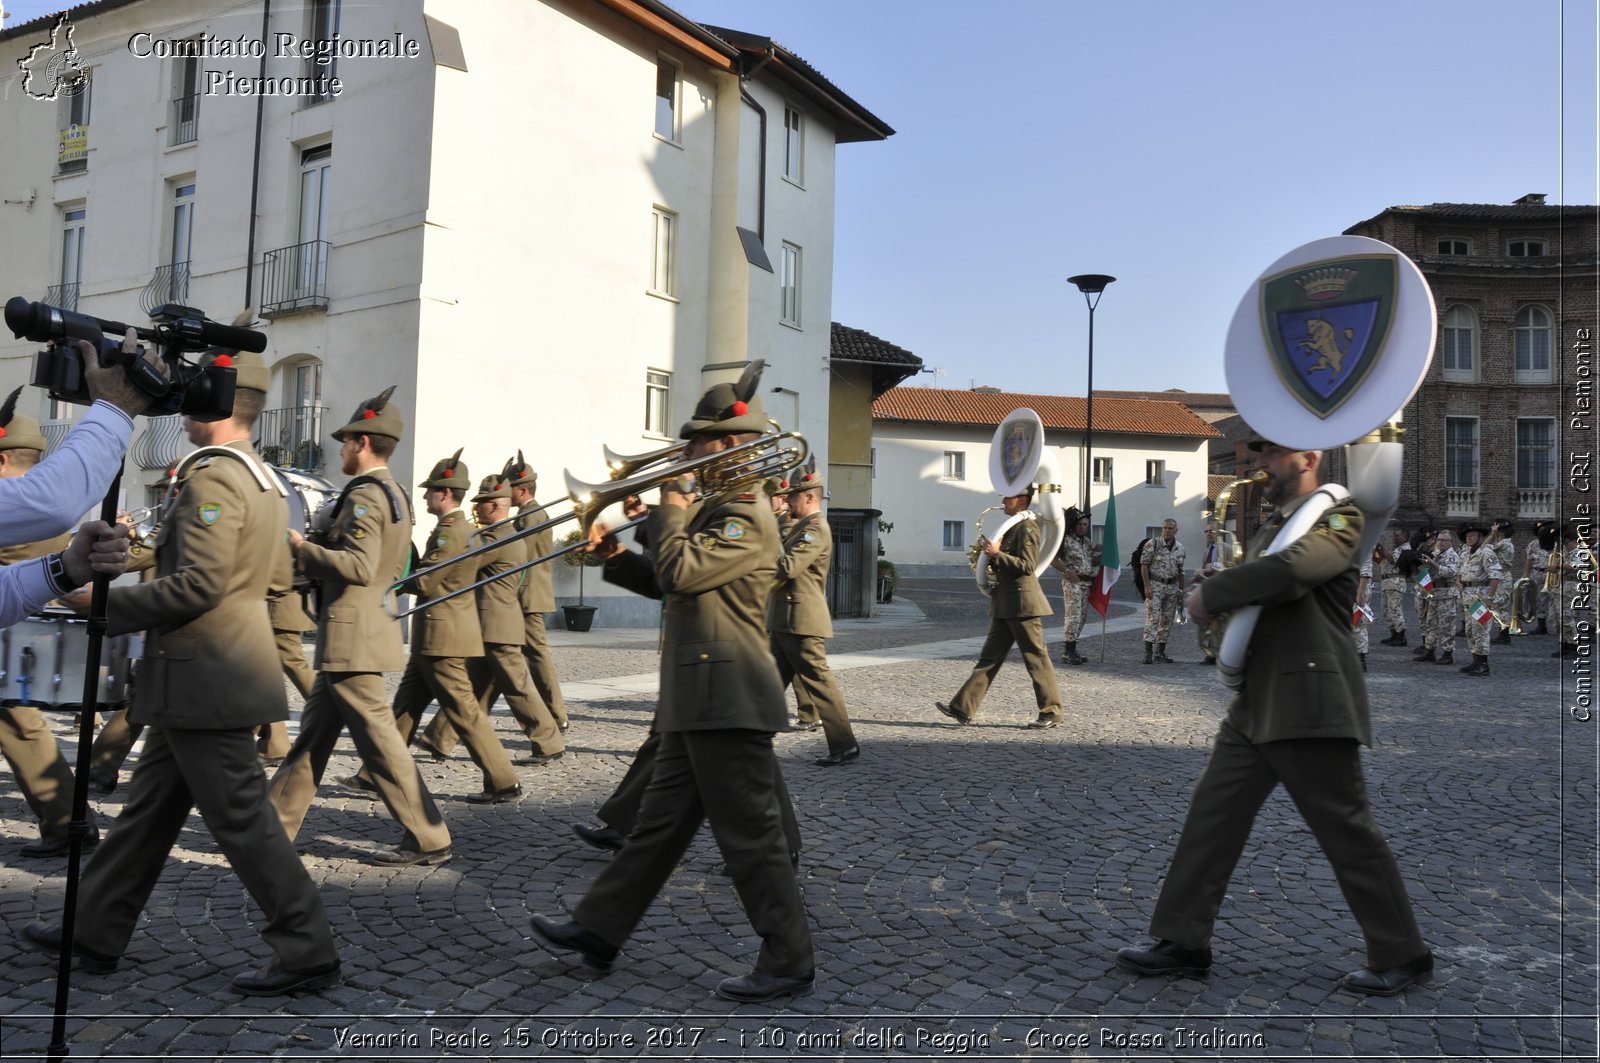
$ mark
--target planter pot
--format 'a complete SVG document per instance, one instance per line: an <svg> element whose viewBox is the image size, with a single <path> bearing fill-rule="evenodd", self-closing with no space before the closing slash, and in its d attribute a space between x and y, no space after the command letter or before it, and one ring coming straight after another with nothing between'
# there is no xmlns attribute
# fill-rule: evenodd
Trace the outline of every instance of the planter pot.
<svg viewBox="0 0 1600 1063"><path fill-rule="evenodd" d="M564 616L566 630L577 632L586 632L590 630L595 612L597 607L584 605L570 605L562 607Z"/></svg>

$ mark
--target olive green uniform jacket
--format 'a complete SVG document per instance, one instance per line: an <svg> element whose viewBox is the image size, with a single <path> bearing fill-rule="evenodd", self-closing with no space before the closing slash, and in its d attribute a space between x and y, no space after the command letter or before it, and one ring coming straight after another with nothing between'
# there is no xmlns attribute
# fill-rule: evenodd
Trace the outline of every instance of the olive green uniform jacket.
<svg viewBox="0 0 1600 1063"><path fill-rule="evenodd" d="M817 512L794 522L785 530L782 540L783 551L778 562L778 581L769 600L767 622L770 632L831 638L834 633L827 601L826 586L831 560L831 530L821 513Z"/></svg>

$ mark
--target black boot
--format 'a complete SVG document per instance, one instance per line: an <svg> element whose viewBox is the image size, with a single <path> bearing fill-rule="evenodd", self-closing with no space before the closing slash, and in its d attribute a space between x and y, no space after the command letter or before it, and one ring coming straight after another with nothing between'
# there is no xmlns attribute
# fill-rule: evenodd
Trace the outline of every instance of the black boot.
<svg viewBox="0 0 1600 1063"><path fill-rule="evenodd" d="M1379 645L1394 646L1402 646L1406 645L1406 638L1403 630L1399 630L1391 629L1390 636L1380 641Z"/></svg>
<svg viewBox="0 0 1600 1063"><path fill-rule="evenodd" d="M1538 625L1534 634L1541 635L1548 635L1549 633L1546 620L1544 617L1540 617L1538 621Z"/></svg>
<svg viewBox="0 0 1600 1063"><path fill-rule="evenodd" d="M1166 642L1159 642L1156 647L1154 658L1156 661L1164 663L1175 663L1166 655Z"/></svg>
<svg viewBox="0 0 1600 1063"><path fill-rule="evenodd" d="M1364 653L1359 654L1362 672L1367 673L1368 669L1367 659L1368 655Z"/></svg>
<svg viewBox="0 0 1600 1063"><path fill-rule="evenodd" d="M1414 663L1432 663L1435 659L1435 654L1433 649L1424 646L1414 653L1413 657Z"/></svg>
<svg viewBox="0 0 1600 1063"><path fill-rule="evenodd" d="M1473 663L1459 670L1465 674L1472 676L1490 676L1490 671L1487 654L1473 654Z"/></svg>
<svg viewBox="0 0 1600 1063"><path fill-rule="evenodd" d="M1449 665L1453 664L1453 646L1437 656L1434 662L1439 665Z"/></svg>
<svg viewBox="0 0 1600 1063"><path fill-rule="evenodd" d="M1153 658L1154 648L1153 644L1149 642L1144 642L1144 657L1142 663L1147 665L1153 663L1154 657Z"/></svg>
<svg viewBox="0 0 1600 1063"><path fill-rule="evenodd" d="M1088 659L1079 654L1077 648L1077 641L1066 643L1065 651L1065 659L1068 664L1078 666L1087 663Z"/></svg>

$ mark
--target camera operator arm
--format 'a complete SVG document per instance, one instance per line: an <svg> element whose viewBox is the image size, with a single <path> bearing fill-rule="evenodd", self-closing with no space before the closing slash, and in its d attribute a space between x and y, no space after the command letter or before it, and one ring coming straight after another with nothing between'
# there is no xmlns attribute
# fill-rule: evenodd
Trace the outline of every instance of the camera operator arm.
<svg viewBox="0 0 1600 1063"><path fill-rule="evenodd" d="M63 442L25 476L0 480L0 544L26 543L54 537L72 528L83 514L100 502L113 476L118 473L134 427L126 413L108 404L98 403L89 409Z"/></svg>

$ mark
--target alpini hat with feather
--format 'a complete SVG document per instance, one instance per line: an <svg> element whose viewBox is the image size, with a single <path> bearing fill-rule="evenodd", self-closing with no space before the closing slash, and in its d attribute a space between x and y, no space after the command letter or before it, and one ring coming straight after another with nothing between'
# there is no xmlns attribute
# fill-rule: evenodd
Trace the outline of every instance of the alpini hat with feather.
<svg viewBox="0 0 1600 1063"><path fill-rule="evenodd" d="M399 440L403 432L403 423L399 410L389 401L397 386L391 385L374 398L367 400L357 407L348 424L332 432L332 437L342 443L348 435L362 434L384 436Z"/></svg>
<svg viewBox="0 0 1600 1063"><path fill-rule="evenodd" d="M22 390L20 386L11 393L0 407L0 450L28 449L42 451L47 450L48 443L35 419L14 411Z"/></svg>
<svg viewBox="0 0 1600 1063"><path fill-rule="evenodd" d="M824 490L824 478L817 470L814 456L808 459L804 467L793 471L790 475L784 492L787 496L813 490Z"/></svg>
<svg viewBox="0 0 1600 1063"><path fill-rule="evenodd" d="M756 393L765 364L764 360L756 359L750 363L736 382L713 384L701 397L690 419L680 429L680 438L687 439L699 434L760 433L769 427L761 400Z"/></svg>
<svg viewBox="0 0 1600 1063"><path fill-rule="evenodd" d="M478 493L471 498L472 503L476 503L500 499L511 499L510 484L504 473L487 475L480 483Z"/></svg>
<svg viewBox="0 0 1600 1063"><path fill-rule="evenodd" d="M451 457L443 459L436 463L428 477L418 485L424 488L453 488L459 490L463 497L470 492L471 484L470 475L465 464L459 460L464 448L460 448Z"/></svg>
<svg viewBox="0 0 1600 1063"><path fill-rule="evenodd" d="M508 486L526 486L532 489L536 488L538 476L536 471L524 459L523 452L519 449L515 457L507 460L500 477L507 481Z"/></svg>

